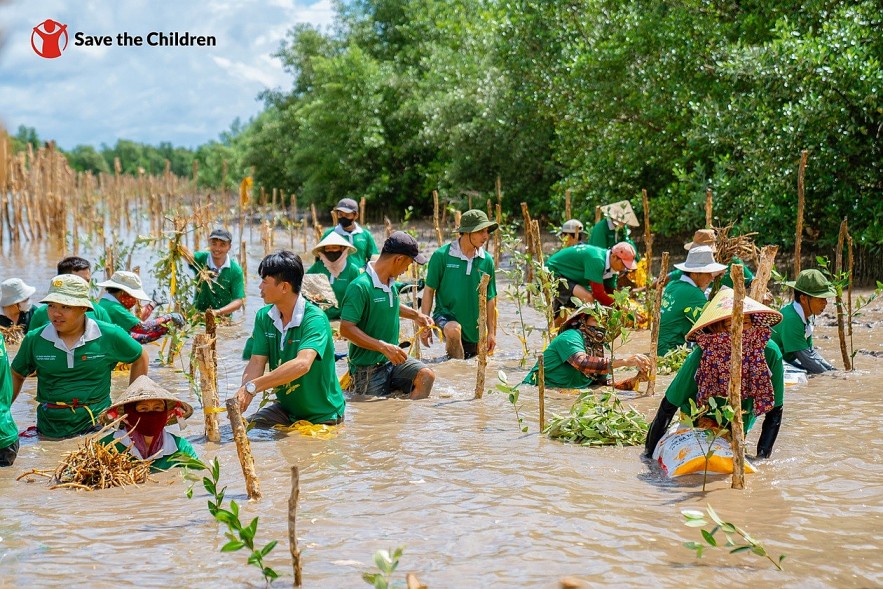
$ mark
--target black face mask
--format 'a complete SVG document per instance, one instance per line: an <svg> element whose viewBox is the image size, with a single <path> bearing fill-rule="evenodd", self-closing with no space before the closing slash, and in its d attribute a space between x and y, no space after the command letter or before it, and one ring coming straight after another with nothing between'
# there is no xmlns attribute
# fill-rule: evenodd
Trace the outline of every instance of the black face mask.
<svg viewBox="0 0 883 589"><path fill-rule="evenodd" d="M343 251L325 251L324 254L328 261L333 262L337 261L343 254Z"/></svg>
<svg viewBox="0 0 883 589"><path fill-rule="evenodd" d="M344 217L340 217L339 220L339 224L345 229L346 229L352 226L355 220Z"/></svg>

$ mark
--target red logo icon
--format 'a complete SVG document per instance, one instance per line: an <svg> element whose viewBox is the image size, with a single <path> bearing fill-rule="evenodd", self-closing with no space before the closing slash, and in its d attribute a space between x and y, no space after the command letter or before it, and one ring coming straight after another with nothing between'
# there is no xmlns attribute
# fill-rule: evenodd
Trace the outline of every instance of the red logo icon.
<svg viewBox="0 0 883 589"><path fill-rule="evenodd" d="M49 59L53 59L61 56L62 52L66 49L69 40L69 36L67 32L67 25L58 22L51 19L48 19L33 28L31 39L31 47L38 56ZM39 48L37 43L39 39Z"/></svg>

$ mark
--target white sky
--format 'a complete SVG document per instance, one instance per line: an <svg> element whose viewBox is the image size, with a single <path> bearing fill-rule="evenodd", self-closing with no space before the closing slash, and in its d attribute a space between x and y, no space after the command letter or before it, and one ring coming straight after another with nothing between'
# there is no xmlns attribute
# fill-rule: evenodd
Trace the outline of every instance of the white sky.
<svg viewBox="0 0 883 589"><path fill-rule="evenodd" d="M79 144L112 145L120 138L152 144L167 140L177 146L193 147L218 137L238 116L244 122L263 108L256 95L266 88L290 88L292 81L272 56L291 27L303 21L324 27L333 21L332 0L88 0L79 2L56 0L8 0L0 5L0 29L5 43L0 48L0 120L13 134L20 124L36 128L41 139L55 139L63 149ZM49 18L67 25L70 36L68 47L58 59L42 59L31 49L31 29ZM147 47L145 38L150 31L177 32L216 36L216 47ZM113 47L74 47L74 34L114 36ZM116 34L124 32L145 37L144 47L117 47Z"/></svg>

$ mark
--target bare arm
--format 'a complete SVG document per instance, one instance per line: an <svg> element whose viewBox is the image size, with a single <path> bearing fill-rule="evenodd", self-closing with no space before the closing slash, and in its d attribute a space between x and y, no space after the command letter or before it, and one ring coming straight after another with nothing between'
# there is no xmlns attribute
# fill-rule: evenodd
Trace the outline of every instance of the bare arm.
<svg viewBox="0 0 883 589"><path fill-rule="evenodd" d="M256 355L253 354L250 359L243 372L241 382L242 386L237 390L236 397L240 405L240 409L243 413L247 408L254 396L249 394L245 390L244 385L250 381L254 381L263 375L268 361L268 356Z"/></svg>
<svg viewBox="0 0 883 589"><path fill-rule="evenodd" d="M370 336L363 331L354 323L349 321L341 320L340 325L340 334L357 346L362 348L381 353L394 364L401 364L407 359L407 355L401 347L380 340Z"/></svg>
<svg viewBox="0 0 883 589"><path fill-rule="evenodd" d="M421 307L421 312L425 315L430 315L433 307L434 299L435 289L431 288L428 286L424 286Z"/></svg>
<svg viewBox="0 0 883 589"><path fill-rule="evenodd" d="M14 402L20 392L26 377L19 374L11 369L13 390L12 393L12 402Z"/></svg>
<svg viewBox="0 0 883 589"><path fill-rule="evenodd" d="M414 321L421 327L433 324L433 320L428 315L410 307L404 304L400 304L400 317Z"/></svg>
<svg viewBox="0 0 883 589"><path fill-rule="evenodd" d="M142 350L142 354L136 361L131 364L130 371L130 384L140 376L148 374L149 358L147 350Z"/></svg>
<svg viewBox="0 0 883 589"><path fill-rule="evenodd" d="M493 353L496 346L497 313L496 308L496 297L487 301L486 309L487 317L486 321L487 327L488 354Z"/></svg>
<svg viewBox="0 0 883 589"><path fill-rule="evenodd" d="M229 315L243 306L243 299L235 299L225 306L218 309L214 310L215 314L222 315Z"/></svg>

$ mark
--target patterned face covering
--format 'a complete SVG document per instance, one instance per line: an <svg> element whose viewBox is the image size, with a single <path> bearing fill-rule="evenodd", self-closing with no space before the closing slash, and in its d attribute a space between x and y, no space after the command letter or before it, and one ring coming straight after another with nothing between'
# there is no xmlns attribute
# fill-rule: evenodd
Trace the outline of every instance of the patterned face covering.
<svg viewBox="0 0 883 589"><path fill-rule="evenodd" d="M743 335L742 383L741 390L742 398L752 398L755 416L760 416L773 408L775 400L771 377L771 372L765 360L764 349L771 336L771 329L766 326L754 326L744 330ZM730 374L731 337L729 332L709 334L701 334L696 337L696 342L702 350L702 356L695 378L699 391L697 405L702 406L711 396L727 398Z"/></svg>
<svg viewBox="0 0 883 589"><path fill-rule="evenodd" d="M583 338L587 354L591 356L602 358L604 357L604 345L606 338L606 331L598 326L588 325L583 321L578 328Z"/></svg>

